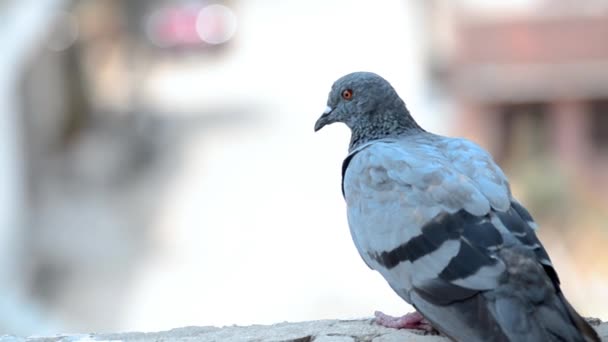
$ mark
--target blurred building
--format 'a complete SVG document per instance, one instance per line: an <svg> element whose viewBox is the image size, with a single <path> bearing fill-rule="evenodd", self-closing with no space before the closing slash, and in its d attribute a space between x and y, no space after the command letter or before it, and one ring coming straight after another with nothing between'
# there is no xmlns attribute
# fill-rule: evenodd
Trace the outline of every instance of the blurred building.
<svg viewBox="0 0 608 342"><path fill-rule="evenodd" d="M529 1L527 5L513 8L484 8L466 6L467 1L436 7L436 20L447 20L447 39L438 39L438 52L443 58L435 67L440 81L446 84L456 106L455 131L474 139L491 150L496 159L508 170L523 170L523 164L541 163L547 167L554 165L550 173L561 172L564 178L576 183L574 187L607 204L603 194L608 187L608 55L608 11L605 4L597 3L593 6L573 7L564 3Z"/></svg>
<svg viewBox="0 0 608 342"><path fill-rule="evenodd" d="M0 269L12 278L16 272L24 279L17 286L27 299L37 305L36 318L49 326L28 317L29 312L14 314L12 308L0 301L0 332L36 333L61 330L108 329L118 326L123 318L119 312L127 300L126 291L143 259L154 251L151 240L154 215L180 158L180 145L203 128L215 127L218 116L233 123L233 115L220 108L207 109L203 103L196 116L182 117L151 102L146 85L154 82L153 73L167 64L175 70L188 57L218 59L226 52L227 42L234 32L228 21L232 14L223 2L193 1L99 1L81 2L49 1L37 36L33 38L27 58L21 57L22 69L14 78L14 100L21 113L17 115L20 138L18 149L23 160L22 189L18 191L23 197L22 227L10 226L20 249L17 259L11 254L4 259L14 261L11 270ZM25 8L16 22L24 20L33 9ZM16 245L0 234L0 242Z"/></svg>

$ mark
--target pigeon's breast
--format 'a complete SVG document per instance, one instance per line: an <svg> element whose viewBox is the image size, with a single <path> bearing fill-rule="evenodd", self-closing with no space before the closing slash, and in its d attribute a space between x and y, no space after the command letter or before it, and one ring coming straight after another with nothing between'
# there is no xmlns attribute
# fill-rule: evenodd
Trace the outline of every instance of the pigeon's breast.
<svg viewBox="0 0 608 342"><path fill-rule="evenodd" d="M412 200L416 190L406 182L396 181L391 175L393 170L370 151L362 150L353 157L344 173L344 195L347 205L347 213L349 225L354 242L362 255L368 252L391 250L399 245L400 241L406 241L412 237L420 234L420 228L428 219L429 215L435 216L438 212L418 205Z"/></svg>

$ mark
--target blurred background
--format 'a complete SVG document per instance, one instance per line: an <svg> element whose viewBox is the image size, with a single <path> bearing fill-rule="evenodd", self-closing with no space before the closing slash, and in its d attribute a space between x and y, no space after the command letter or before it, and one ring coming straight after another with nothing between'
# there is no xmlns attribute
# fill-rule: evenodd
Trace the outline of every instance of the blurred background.
<svg viewBox="0 0 608 342"><path fill-rule="evenodd" d="M438 133L468 137L491 151L510 177L514 194L528 207L540 224L540 234L562 279L564 292L583 315L608 319L608 111L608 4L604 1L585 2L521 0L507 2L419 0L400 1L158 0L0 0L0 183L0 332L26 335L78 331L159 330L188 325L223 325L371 316L376 308L397 316L410 310L376 273L365 267L351 242L340 187L340 167L350 139L346 127L337 125L313 135L313 124L322 111L332 82L343 74L358 70L375 71L392 82L421 126Z"/></svg>

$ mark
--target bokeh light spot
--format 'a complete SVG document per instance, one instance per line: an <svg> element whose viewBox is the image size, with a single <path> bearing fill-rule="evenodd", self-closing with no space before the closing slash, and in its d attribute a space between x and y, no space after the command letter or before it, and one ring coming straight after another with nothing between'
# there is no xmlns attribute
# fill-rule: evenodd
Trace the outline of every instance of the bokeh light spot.
<svg viewBox="0 0 608 342"><path fill-rule="evenodd" d="M217 4L213 4L202 8L198 16L196 25L199 36L206 43L215 45L224 43L231 39L235 33L237 28L237 18L231 9L225 6Z"/></svg>

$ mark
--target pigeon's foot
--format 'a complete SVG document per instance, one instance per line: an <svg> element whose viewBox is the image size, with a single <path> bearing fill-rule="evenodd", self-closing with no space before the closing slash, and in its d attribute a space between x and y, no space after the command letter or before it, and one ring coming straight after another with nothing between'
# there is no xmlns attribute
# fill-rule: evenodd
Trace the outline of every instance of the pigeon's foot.
<svg viewBox="0 0 608 342"><path fill-rule="evenodd" d="M437 331L431 326L430 322L423 317L420 313L416 312L409 313L403 316L399 317L394 317L383 313L379 311L374 312L376 324L386 327L390 328L401 329L413 329L424 330L422 331L437 333Z"/></svg>

